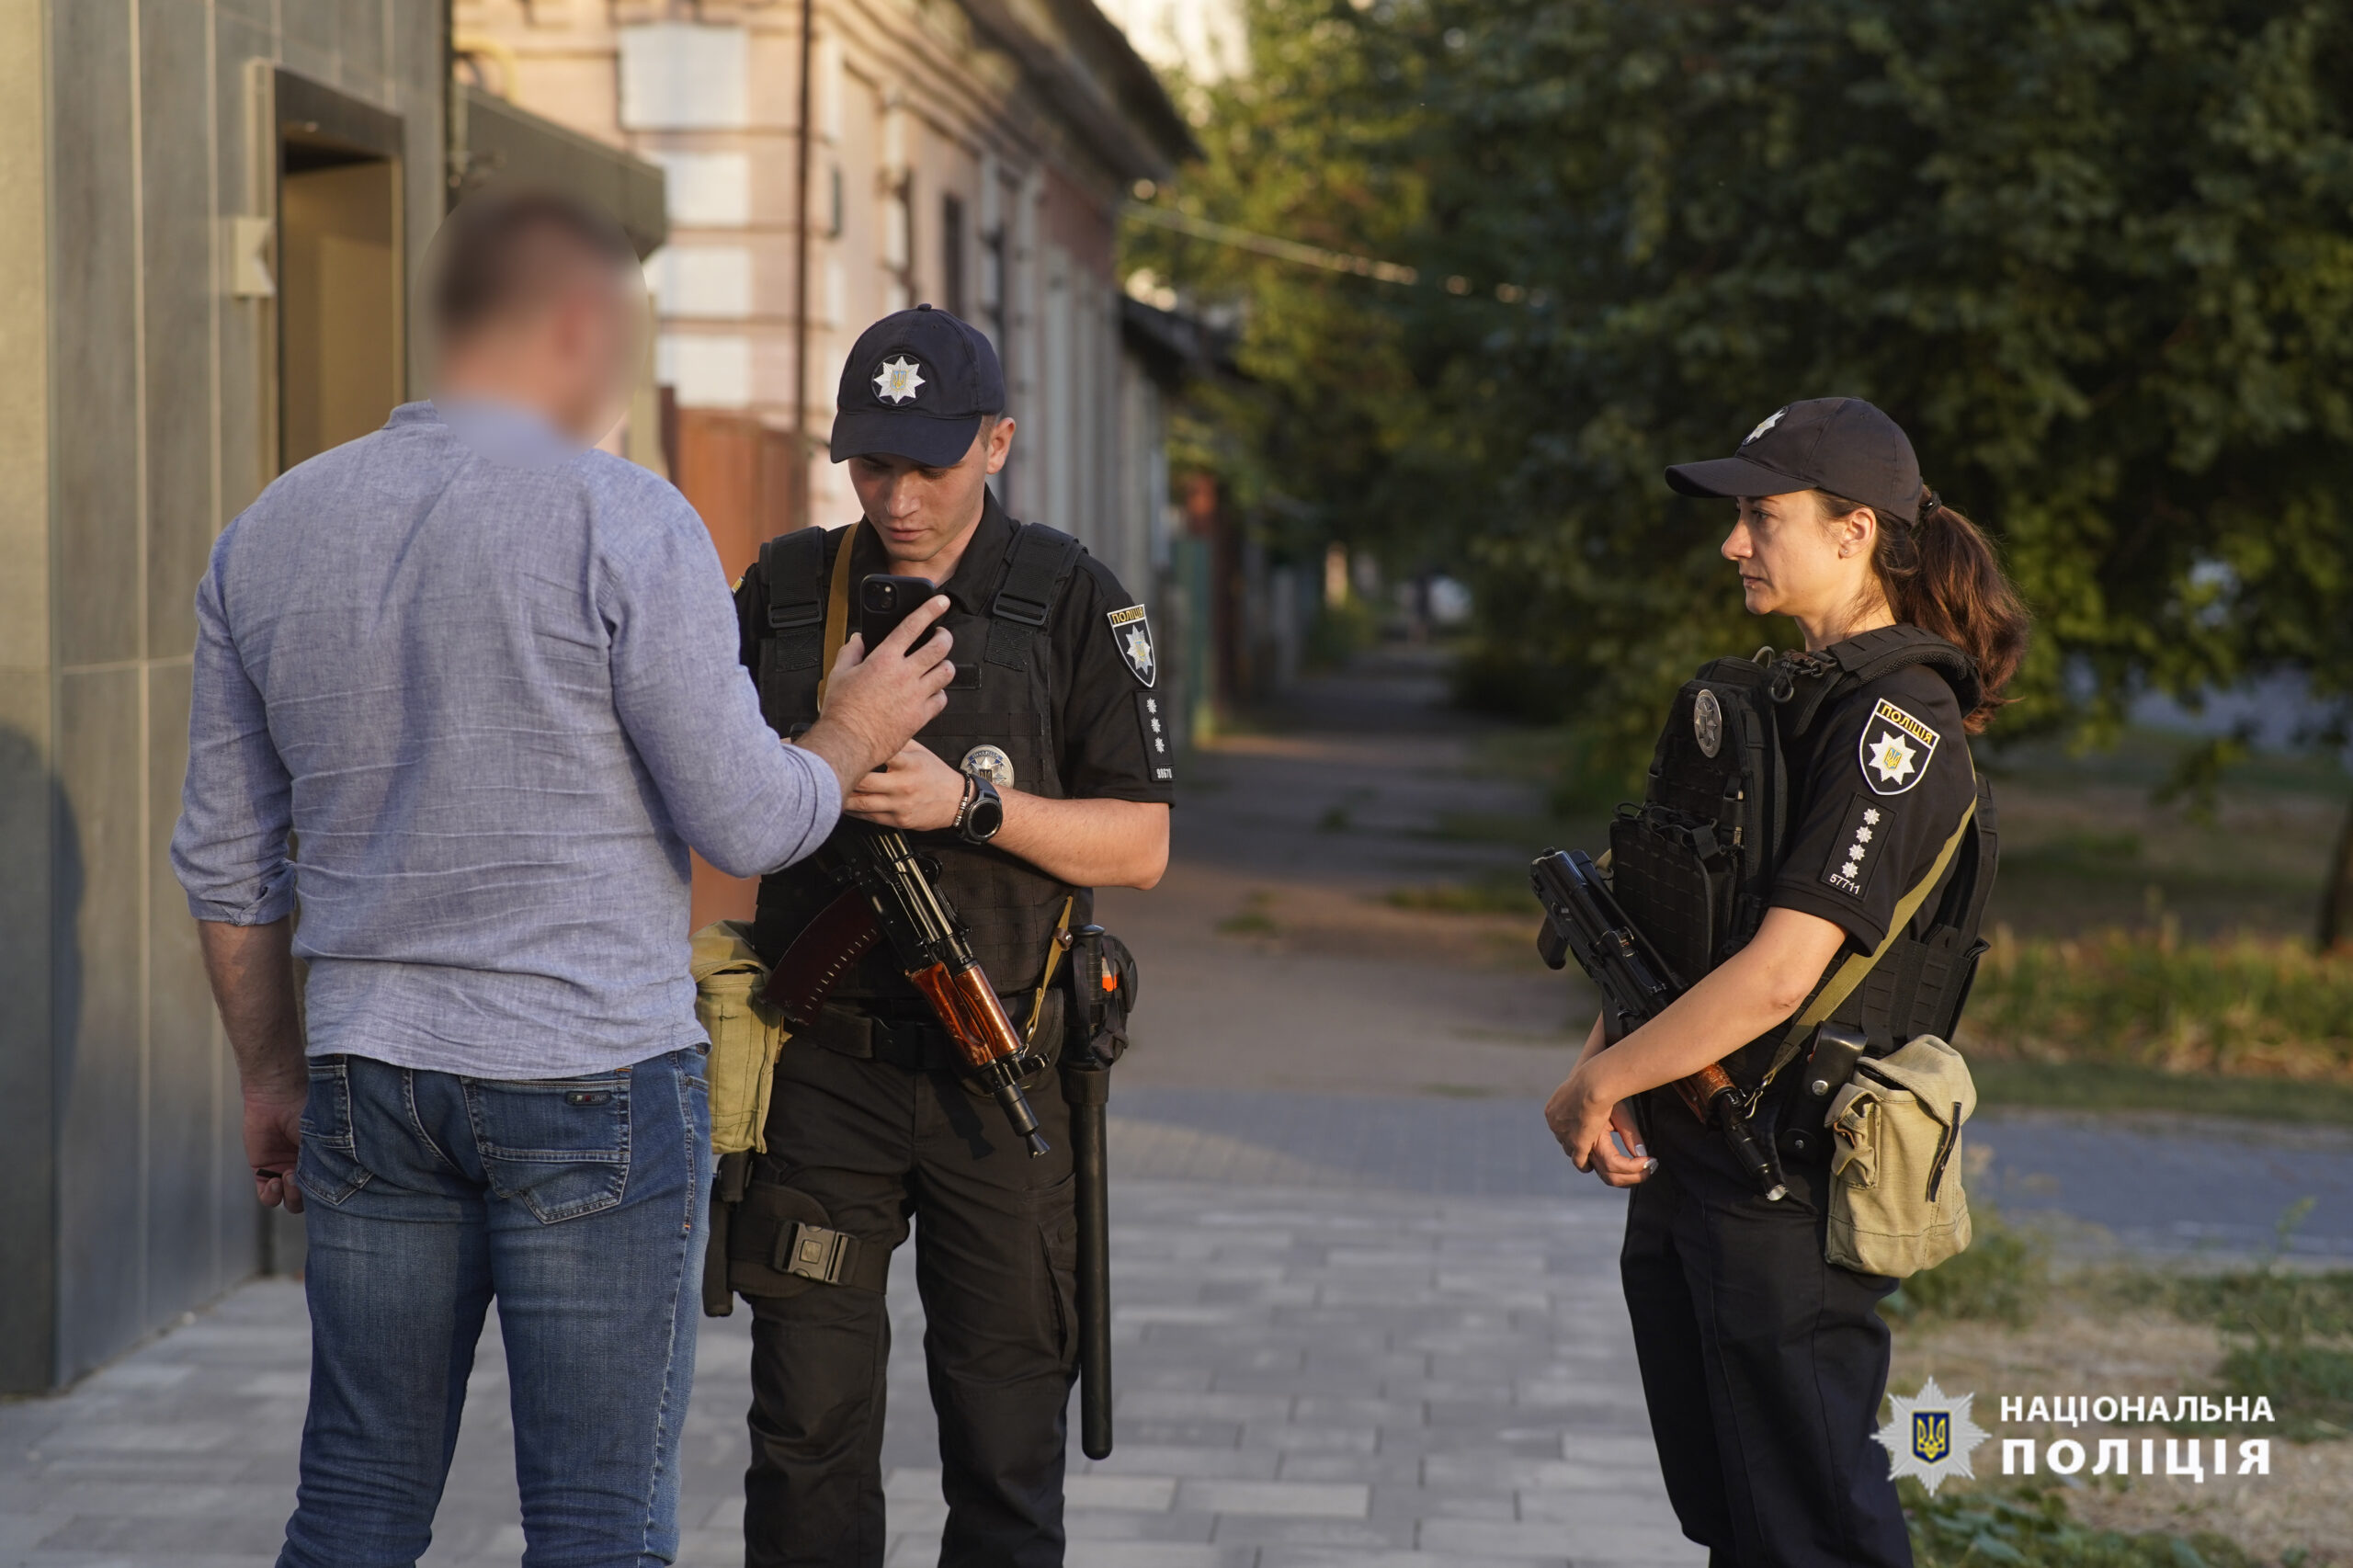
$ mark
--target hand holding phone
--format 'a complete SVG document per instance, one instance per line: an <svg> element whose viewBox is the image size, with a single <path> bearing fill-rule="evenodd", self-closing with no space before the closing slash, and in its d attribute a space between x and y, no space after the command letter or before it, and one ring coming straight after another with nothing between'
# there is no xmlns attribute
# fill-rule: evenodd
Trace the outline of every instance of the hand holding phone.
<svg viewBox="0 0 2353 1568"><path fill-rule="evenodd" d="M875 574L865 576L858 585L858 630L866 651L875 650L907 617L937 594L934 583L922 577Z"/></svg>

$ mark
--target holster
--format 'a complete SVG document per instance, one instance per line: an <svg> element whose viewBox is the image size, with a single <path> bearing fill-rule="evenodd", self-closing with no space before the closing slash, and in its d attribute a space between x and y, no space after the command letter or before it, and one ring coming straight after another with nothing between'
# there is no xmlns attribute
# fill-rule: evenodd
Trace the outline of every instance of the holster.
<svg viewBox="0 0 2353 1568"><path fill-rule="evenodd" d="M892 1253L831 1226L829 1213L812 1195L775 1182L748 1181L731 1218L725 1238L725 1284L731 1290L754 1298L790 1298L822 1284L883 1293L887 1285Z"/></svg>

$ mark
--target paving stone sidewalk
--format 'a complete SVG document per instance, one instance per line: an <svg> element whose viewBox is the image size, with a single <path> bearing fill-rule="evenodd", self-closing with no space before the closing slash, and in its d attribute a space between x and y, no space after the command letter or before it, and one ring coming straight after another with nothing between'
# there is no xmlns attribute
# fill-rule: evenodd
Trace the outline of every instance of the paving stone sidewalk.
<svg viewBox="0 0 2353 1568"><path fill-rule="evenodd" d="M1456 1198L1267 1183L1129 1180L1116 1198L1119 1449L1103 1464L1078 1463L1070 1486L1073 1568L1381 1568L1697 1563L1671 1521L1651 1452L1612 1264L1620 1218L1616 1202ZM48 1568L244 1568L270 1561L290 1498L305 1383L306 1324L297 1284L257 1282L62 1397L0 1406L0 1562ZM748 1332L744 1314L706 1324L686 1441L686 1565L738 1564ZM504 1379L494 1332L487 1334L430 1565L438 1568L514 1563L519 1555ZM943 1506L918 1350L922 1319L902 1253L886 1456L894 1565L934 1562Z"/></svg>

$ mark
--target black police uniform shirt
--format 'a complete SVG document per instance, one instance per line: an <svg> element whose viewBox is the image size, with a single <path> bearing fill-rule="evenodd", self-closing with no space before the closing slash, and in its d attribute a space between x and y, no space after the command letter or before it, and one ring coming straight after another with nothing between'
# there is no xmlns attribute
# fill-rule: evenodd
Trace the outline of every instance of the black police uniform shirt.
<svg viewBox="0 0 2353 1568"><path fill-rule="evenodd" d="M1931 869L1976 793L1958 700L1945 679L1923 665L1897 670L1837 700L1816 717L1811 733L1790 755L1797 816L1769 901L1775 906L1801 910L1841 926L1855 949L1874 951L1885 937L1901 898ZM1913 917L1911 934L1918 937L1932 919L1938 895L1934 889Z"/></svg>
<svg viewBox="0 0 2353 1568"><path fill-rule="evenodd" d="M1084 551L1049 616L1046 631L1054 661L1047 681L1053 758L1063 797L1174 803L1174 747L1151 622L1108 567ZM1015 528L992 493L955 571L940 587L959 612L985 616ZM740 658L756 680L767 605L767 588L756 565L736 589ZM844 539L855 537L858 554L851 562L852 580L895 570L871 528L831 530L824 556L827 574ZM836 996L912 994L877 951L862 960L836 991ZM1032 984L1043 955L1025 950L1003 953L989 969L1001 990ZM949 653L961 670L983 664L985 649L959 645ZM962 763L961 745L932 747L953 768ZM771 888L764 884L760 931L765 934ZM1082 891L1074 922L1089 917L1089 906ZM933 728L954 722L953 710L933 721ZM1014 789L1030 788L1033 781L1017 776ZM917 837L946 838L945 831Z"/></svg>

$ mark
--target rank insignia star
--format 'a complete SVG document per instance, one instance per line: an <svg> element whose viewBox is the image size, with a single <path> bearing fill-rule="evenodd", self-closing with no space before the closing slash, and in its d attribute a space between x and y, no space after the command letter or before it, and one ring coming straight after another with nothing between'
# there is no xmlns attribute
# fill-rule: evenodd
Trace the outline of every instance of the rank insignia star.
<svg viewBox="0 0 2353 1568"><path fill-rule="evenodd" d="M926 382L921 374L919 363L900 356L882 362L873 379L878 397L898 405L915 399L919 391Z"/></svg>

